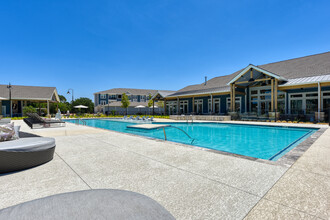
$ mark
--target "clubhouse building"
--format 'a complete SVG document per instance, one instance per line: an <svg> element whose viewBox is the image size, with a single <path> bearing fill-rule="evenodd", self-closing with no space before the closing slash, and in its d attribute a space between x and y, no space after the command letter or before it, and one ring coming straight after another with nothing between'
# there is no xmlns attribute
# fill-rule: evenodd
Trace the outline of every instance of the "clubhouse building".
<svg viewBox="0 0 330 220"><path fill-rule="evenodd" d="M262 117L268 118L284 116L297 116L302 115L308 120L323 120L327 115L330 109L330 52L261 65L256 65L250 64L244 68L232 74L213 78L201 84L190 85L181 89L174 93L167 95L155 94L153 98L156 100L165 100L165 113L171 115L193 114L200 115L230 115Z"/></svg>

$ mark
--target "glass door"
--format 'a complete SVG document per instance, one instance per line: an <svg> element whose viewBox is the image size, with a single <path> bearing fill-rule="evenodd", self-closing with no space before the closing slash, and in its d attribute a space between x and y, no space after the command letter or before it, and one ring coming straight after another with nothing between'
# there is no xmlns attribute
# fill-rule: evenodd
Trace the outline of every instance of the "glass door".
<svg viewBox="0 0 330 220"><path fill-rule="evenodd" d="M260 114L263 115L268 114L269 111L270 113L271 107L271 102L269 101L261 101L260 104Z"/></svg>
<svg viewBox="0 0 330 220"><path fill-rule="evenodd" d="M303 107L302 108L303 104L303 100L291 100L291 106L290 104L291 114L298 114L302 111Z"/></svg>

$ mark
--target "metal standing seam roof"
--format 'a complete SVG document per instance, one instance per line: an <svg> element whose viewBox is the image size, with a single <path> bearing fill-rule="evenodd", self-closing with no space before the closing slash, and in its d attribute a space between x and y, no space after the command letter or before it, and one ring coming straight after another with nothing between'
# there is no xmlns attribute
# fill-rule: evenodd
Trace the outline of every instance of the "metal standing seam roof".
<svg viewBox="0 0 330 220"><path fill-rule="evenodd" d="M46 87L34 86L30 86L12 85L11 92L11 97L12 99L25 100L47 100L51 101L54 94L56 98L58 102L59 100L57 92L56 87ZM6 85L0 85L0 97L4 98L9 99L9 90Z"/></svg>
<svg viewBox="0 0 330 220"><path fill-rule="evenodd" d="M284 84L280 85L281 86L296 85L305 84L321 82L330 82L330 74L328 75L315 76L309 77L304 77L300 78L290 79Z"/></svg>

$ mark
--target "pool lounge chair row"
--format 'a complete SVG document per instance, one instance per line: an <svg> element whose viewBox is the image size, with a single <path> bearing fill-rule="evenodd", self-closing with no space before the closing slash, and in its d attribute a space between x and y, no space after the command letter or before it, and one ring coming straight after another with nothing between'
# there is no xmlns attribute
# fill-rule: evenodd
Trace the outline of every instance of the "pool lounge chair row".
<svg viewBox="0 0 330 220"><path fill-rule="evenodd" d="M140 116L136 116L135 118L132 116L129 117L129 119L126 115L125 117L124 115L123 120L136 120L149 121L153 121L154 117L149 118L149 116L145 117L144 115L141 119Z"/></svg>
<svg viewBox="0 0 330 220"><path fill-rule="evenodd" d="M23 120L29 127L33 129L36 128L56 127L63 127L65 126L65 122L61 120L47 119L41 118L38 114L34 113L27 113L28 118L24 118Z"/></svg>

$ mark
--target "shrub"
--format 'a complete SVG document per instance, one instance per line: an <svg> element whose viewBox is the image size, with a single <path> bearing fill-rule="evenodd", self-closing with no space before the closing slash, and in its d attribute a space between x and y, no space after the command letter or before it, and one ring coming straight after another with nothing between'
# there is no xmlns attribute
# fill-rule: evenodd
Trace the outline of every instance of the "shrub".
<svg viewBox="0 0 330 220"><path fill-rule="evenodd" d="M26 116L28 112L29 113L35 113L38 111L32 106L25 106L23 109L23 115Z"/></svg>

